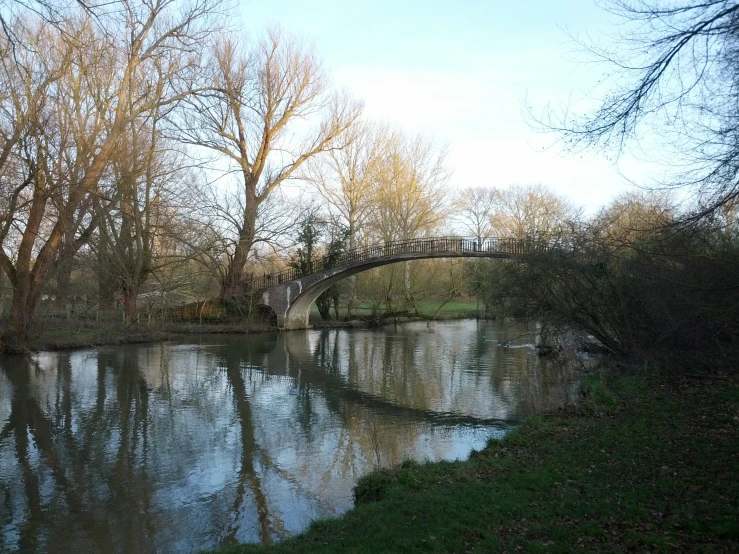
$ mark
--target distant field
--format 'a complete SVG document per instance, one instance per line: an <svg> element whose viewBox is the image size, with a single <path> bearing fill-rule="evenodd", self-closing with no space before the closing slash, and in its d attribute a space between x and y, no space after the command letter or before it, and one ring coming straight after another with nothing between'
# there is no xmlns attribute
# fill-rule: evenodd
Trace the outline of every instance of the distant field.
<svg viewBox="0 0 739 554"><path fill-rule="evenodd" d="M478 313L478 305L476 301L468 300L457 300L448 302L443 304L439 301L427 300L422 301L417 301L415 305L420 316L425 317L431 317L435 315L439 318L454 318L475 317ZM355 304L352 309L352 315L359 317L372 316L372 303L364 301ZM340 306L339 314L341 319L345 318L347 314L347 307L345 303ZM317 307L314 305L311 311L311 316L316 318L320 317ZM386 307L383 305L377 309L377 313L382 313L386 311Z"/></svg>

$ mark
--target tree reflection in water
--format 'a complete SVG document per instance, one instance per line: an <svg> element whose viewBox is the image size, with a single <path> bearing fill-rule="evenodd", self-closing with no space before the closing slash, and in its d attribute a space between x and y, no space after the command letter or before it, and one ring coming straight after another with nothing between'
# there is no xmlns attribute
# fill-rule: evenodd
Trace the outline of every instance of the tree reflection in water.
<svg viewBox="0 0 739 554"><path fill-rule="evenodd" d="M491 323L469 321L435 324L431 334L426 324L372 331L325 330L244 337L202 337L194 342L108 348L2 359L0 369L0 552L192 552L240 542L272 542L302 529L314 518L337 514L351 507L353 481L373 467L377 455L387 465L407 457L436 459L466 456L472 446L480 447L490 435L502 433L519 416L528 377L538 371L532 349L501 349L497 344L520 336L522 329L506 329Z"/></svg>

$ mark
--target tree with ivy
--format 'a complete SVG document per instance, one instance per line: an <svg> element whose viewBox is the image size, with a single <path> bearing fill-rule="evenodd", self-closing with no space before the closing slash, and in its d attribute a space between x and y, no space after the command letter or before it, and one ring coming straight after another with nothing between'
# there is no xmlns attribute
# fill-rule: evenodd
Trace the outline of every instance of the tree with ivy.
<svg viewBox="0 0 739 554"><path fill-rule="evenodd" d="M310 214L303 222L296 237L297 248L295 252L291 257L289 265L298 271L300 276L308 275L313 272L314 266L315 250L322 233L319 227L320 224L315 214Z"/></svg>
<svg viewBox="0 0 739 554"><path fill-rule="evenodd" d="M320 240L326 229L326 223L318 219L315 214L311 214L304 220L296 237L297 247L290 261L290 266L294 268L303 276L311 274L314 270L318 269L317 256ZM350 232L348 228L341 226L331 232L331 237L325 248L325 253L321 261L320 267L331 267L337 263L349 244ZM333 305L335 319L339 319L339 308L340 292L338 284L334 284L321 294L315 302L323 320L331 320L330 310Z"/></svg>
<svg viewBox="0 0 739 554"><path fill-rule="evenodd" d="M327 247L325 262L326 267L331 267L337 263L344 252L346 252L351 236L350 230L344 226L340 226L334 233ZM340 291L339 282L332 285L317 298L316 303L322 318L325 320L331 320L330 311L332 305L335 319L339 319L339 311Z"/></svg>

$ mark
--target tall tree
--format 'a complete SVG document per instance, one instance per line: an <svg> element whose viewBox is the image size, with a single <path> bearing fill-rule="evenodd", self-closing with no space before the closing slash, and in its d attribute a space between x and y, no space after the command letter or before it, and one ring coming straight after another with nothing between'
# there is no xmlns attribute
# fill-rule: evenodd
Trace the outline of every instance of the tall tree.
<svg viewBox="0 0 739 554"><path fill-rule="evenodd" d="M326 203L333 220L333 228L346 228L346 237L342 231L341 248L355 249L367 237L367 224L376 205L374 197L376 186L390 133L387 127L369 122L361 121L354 124L348 132L346 146L340 149L330 150L326 155L312 158L307 165L304 177L315 186ZM355 274L348 279L350 292L347 304L347 315L351 317L357 293L358 278ZM322 295L330 294L336 300L338 284Z"/></svg>
<svg viewBox="0 0 739 554"><path fill-rule="evenodd" d="M467 187L461 191L454 204L454 209L461 224L466 233L469 233L476 237L478 241L485 237L489 237L493 231L492 216L499 202L500 190L486 187Z"/></svg>
<svg viewBox="0 0 739 554"><path fill-rule="evenodd" d="M84 111L78 104L82 99L75 86L80 87L79 72L75 71L80 61L78 44L88 42L90 28L84 25L67 25L67 33L63 35L54 29L45 29L38 21L35 25L17 20L13 26L14 36L23 38L27 47L18 49L9 40L3 44L8 56L3 56L1 79L6 92L1 99L3 114L3 152L0 161L0 173L5 191L0 236L0 265L14 288L8 325L3 333L2 343L14 350L23 346L42 285L57 259L58 253L66 243L71 249L75 230L80 224L84 195L78 190L88 164L84 157L91 153L84 143L77 142L79 125L90 124L90 119L83 116L81 122L74 119L75 112ZM91 141L95 140L95 130L89 129Z"/></svg>
<svg viewBox="0 0 739 554"><path fill-rule="evenodd" d="M121 136L117 156L112 160L110 180L100 186L106 202L94 201L99 230L94 246L106 257L107 267L100 268L101 278L109 280L122 295L126 322L132 324L138 321L138 297L144 283L166 260L160 257L163 242L176 240L177 227L173 225L175 217L174 212L181 182L184 176L183 160L161 135L158 126L161 117L155 112L151 118L131 122L127 133Z"/></svg>
<svg viewBox="0 0 739 554"><path fill-rule="evenodd" d="M243 291L245 265L257 238L256 227L261 205L310 158L331 149L341 147L342 136L359 115L361 106L344 95L331 93L326 76L312 51L276 28L267 32L261 40L243 47L232 36L217 40L206 76L213 90L190 99L191 110L179 125L182 140L209 149L225 157L236 166L244 209L235 231L238 237L222 277L222 292L224 296L234 296ZM305 124L319 115L321 119L314 128Z"/></svg>
<svg viewBox="0 0 739 554"><path fill-rule="evenodd" d="M439 227L445 218L446 185L450 176L446 163L446 148L440 148L429 138L419 135L412 137L396 131L387 138L380 167L377 174L373 199L375 206L372 212L371 226L374 236L383 241L408 240L419 237ZM406 261L403 265L403 287L406 304L413 305L410 264ZM391 266L390 273L392 279L393 270Z"/></svg>
<svg viewBox="0 0 739 554"><path fill-rule="evenodd" d="M567 230L569 222L577 217L579 212L565 197L558 195L550 189L542 185L518 185L497 191L497 201L494 209L491 214L491 221L493 233L497 236L519 239L531 238L538 240L549 240L561 234Z"/></svg>
<svg viewBox="0 0 739 554"><path fill-rule="evenodd" d="M38 26L35 36L28 32L28 43L43 40L36 49L16 49L11 68L27 86L15 89L19 94L5 100L6 110L12 113L15 120L28 104L32 116L22 128L26 138L9 146L24 176L15 180L18 202L22 198L27 210L23 217L16 217L17 203L5 219L18 237L17 248L8 243L8 230L1 238L0 264L13 285L13 301L9 321L2 335L3 347L19 351L25 347L32 319L46 279L57 260L65 235L81 206L97 193L97 187L115 154L120 138L130 123L163 106L172 105L188 93L187 71L195 65L196 47L208 32L211 16L219 4L199 0L184 7L174 0L134 0L94 18L79 15L53 27ZM50 190L50 177L57 176L48 161L60 159L48 154L64 148L74 161L78 173L62 177L63 189L56 182ZM155 68L151 73L166 75L164 88L148 87L139 81L147 74L146 67ZM48 64L50 59L59 65L52 89L39 74ZM71 129L85 149L70 147L65 128ZM26 20L19 19L19 28L26 33ZM96 126L93 134L87 126Z"/></svg>
<svg viewBox="0 0 739 554"><path fill-rule="evenodd" d="M446 186L451 173L446 165L446 149L437 147L431 139L420 135L414 137L408 136L401 132L396 131L387 137L382 159L374 182L375 188L372 198L375 204L372 214L371 227L377 238L386 241L413 239L434 228L442 222L445 216Z"/></svg>
<svg viewBox="0 0 739 554"><path fill-rule="evenodd" d="M355 123L347 133L345 147L340 149L331 149L326 155L312 158L309 162L303 176L315 186L339 224L345 226L348 231L348 246L351 250L356 247L361 236L365 231L366 223L374 206L375 185L378 179L389 133L386 127L364 121Z"/></svg>

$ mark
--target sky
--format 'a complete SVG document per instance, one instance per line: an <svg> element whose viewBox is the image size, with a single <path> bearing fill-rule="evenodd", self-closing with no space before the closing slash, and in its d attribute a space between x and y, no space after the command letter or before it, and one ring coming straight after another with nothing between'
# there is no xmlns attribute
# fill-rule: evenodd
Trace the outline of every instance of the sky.
<svg viewBox="0 0 739 554"><path fill-rule="evenodd" d="M572 105L590 107L601 92L597 86L606 68L590 63L571 37L591 37L599 40L615 30L614 17L596 6L593 0L535 0L518 2L507 0L371 0L240 0L239 9L247 33L257 33L274 23L312 43L336 87L345 88L365 102L365 117L398 124L409 132L420 132L449 147L448 163L453 172L450 185L455 188L543 183L593 213L617 194L632 187L631 182L646 182L650 169L633 156L614 162L598 152L566 153L554 134L535 131L525 115L527 104L537 114L550 105L556 109Z"/></svg>

